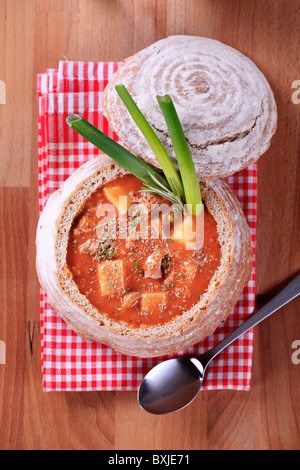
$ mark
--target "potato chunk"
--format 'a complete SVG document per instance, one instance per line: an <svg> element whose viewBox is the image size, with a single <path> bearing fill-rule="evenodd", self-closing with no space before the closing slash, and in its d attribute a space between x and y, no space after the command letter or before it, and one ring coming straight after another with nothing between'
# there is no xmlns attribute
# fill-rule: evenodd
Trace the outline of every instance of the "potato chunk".
<svg viewBox="0 0 300 470"><path fill-rule="evenodd" d="M128 209L129 199L129 195L127 191L125 191L122 187L118 186L109 186L104 188L104 192L106 196L109 200L116 208L119 212L122 215L127 214L126 213Z"/></svg>
<svg viewBox="0 0 300 470"><path fill-rule="evenodd" d="M122 260L109 260L105 261L98 265L98 269L97 273L102 295L106 296L113 295L123 294L125 292L124 275L124 269Z"/></svg>
<svg viewBox="0 0 300 470"><path fill-rule="evenodd" d="M122 306L124 308L129 308L134 307L138 303L140 296L139 292L131 292L127 294L126 294L123 299Z"/></svg>
<svg viewBox="0 0 300 470"><path fill-rule="evenodd" d="M144 266L144 276L145 278L149 278L158 279L162 277L162 261L164 257L165 254L163 250L157 250L152 253L147 259Z"/></svg>
<svg viewBox="0 0 300 470"><path fill-rule="evenodd" d="M187 250L193 250L202 248L204 238L203 231L203 215L200 214L197 218L190 215L186 215L176 223L173 231L171 235L172 239L184 244Z"/></svg>
<svg viewBox="0 0 300 470"><path fill-rule="evenodd" d="M167 300L166 293L162 292L147 292L141 294L141 307L142 313L146 314L157 313L158 311L162 312L166 307L166 302Z"/></svg>

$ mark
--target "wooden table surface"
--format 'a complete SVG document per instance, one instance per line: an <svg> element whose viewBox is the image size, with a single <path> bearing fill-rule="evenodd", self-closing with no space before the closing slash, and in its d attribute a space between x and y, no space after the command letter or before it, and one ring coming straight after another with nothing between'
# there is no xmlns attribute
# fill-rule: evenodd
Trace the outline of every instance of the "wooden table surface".
<svg viewBox="0 0 300 470"><path fill-rule="evenodd" d="M300 341L299 298L256 327L255 335L252 388L249 392L225 391L201 392L190 406L175 414L157 417L145 413L138 407L135 392L43 393L42 388L39 325L39 286L35 271L35 231L38 218L37 158L37 116L36 75L56 66L61 59L94 61L113 60L119 61L157 40L173 34L190 34L218 39L248 55L265 74L274 91L279 113L278 129L270 148L258 163L258 208L256 280L257 304L264 302L300 270L299 232L300 108L299 95L291 86L300 78L300 0L7 0L0 0L0 83L6 87L6 104L0 104L0 275L0 340L6 343L6 365L0 364L0 448L5 449L84 449L129 450L260 449L300 449L300 364L292 358L294 341ZM35 328L32 345L30 341L34 320Z"/></svg>

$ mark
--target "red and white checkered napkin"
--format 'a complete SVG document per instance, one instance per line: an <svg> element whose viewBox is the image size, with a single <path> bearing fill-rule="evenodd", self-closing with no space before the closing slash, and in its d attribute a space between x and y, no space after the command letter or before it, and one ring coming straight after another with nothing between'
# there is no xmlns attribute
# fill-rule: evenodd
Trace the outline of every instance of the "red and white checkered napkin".
<svg viewBox="0 0 300 470"><path fill-rule="evenodd" d="M39 206L42 211L49 195L61 185L65 179L81 165L101 152L67 126L65 119L69 113L79 113L109 136L117 140L117 136L110 130L107 121L103 116L101 104L102 94L108 80L118 67L118 62L60 62L58 70L49 70L44 74L38 76L39 134ZM135 390L148 370L163 359L171 357L167 356L151 359L142 359L119 354L108 347L94 342L85 342L78 336L58 317L49 304L45 293L41 291L41 343L43 386L45 391L121 390ZM216 358L208 369L203 389L227 389L246 390L250 389L253 345L253 331L250 331L234 343ZM199 355L219 342L245 320L254 311L255 295L255 269L253 265L252 277L236 307L226 322L220 326L215 333L200 343L179 354ZM256 206L257 185L256 172L256 164L251 166L227 179L240 201L251 229L253 245L255 250Z"/></svg>

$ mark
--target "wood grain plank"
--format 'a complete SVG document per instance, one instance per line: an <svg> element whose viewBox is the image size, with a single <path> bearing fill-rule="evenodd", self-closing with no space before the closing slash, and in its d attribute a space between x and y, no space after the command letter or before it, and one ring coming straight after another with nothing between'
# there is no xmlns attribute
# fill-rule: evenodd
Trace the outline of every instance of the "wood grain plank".
<svg viewBox="0 0 300 470"><path fill-rule="evenodd" d="M173 414L160 416L148 414L137 405L137 396L136 392L117 392L116 420L116 448L128 450L145 450L149 449L170 450L180 450L203 449L207 448L206 435L206 413L205 394L200 394L190 406Z"/></svg>
<svg viewBox="0 0 300 470"><path fill-rule="evenodd" d="M6 86L6 104L1 105L0 120L0 146L1 162L0 185L9 187L30 186L30 156L33 150L31 146L31 132L32 120L32 103L36 100L31 86L34 49L34 2L28 2L12 2L0 0L0 44L0 79L4 81Z"/></svg>
<svg viewBox="0 0 300 470"><path fill-rule="evenodd" d="M0 338L6 345L6 364L0 367L0 377L1 389L0 400L1 404L0 411L0 441L4 448L16 449L22 446L23 437L22 412L24 408L24 396L23 391L25 376L25 362L26 314L27 306L26 302L27 276L27 263L29 208L27 203L28 199L28 189L18 188L0 188L0 234L1 240L6 242L0 244L0 303L1 307L0 326Z"/></svg>
<svg viewBox="0 0 300 470"><path fill-rule="evenodd" d="M272 317L256 328L255 335L255 359L253 375L253 381L255 385L253 390L254 396L253 406L254 418L254 448L262 450L272 449L295 450L300 448L300 418L299 395L300 383L299 366L292 363L292 344L295 338L300 338L300 325L299 321L300 299L296 299L293 303L284 307Z"/></svg>
<svg viewBox="0 0 300 470"><path fill-rule="evenodd" d="M227 390L218 392L206 392L208 396L207 405L207 425L208 449L217 450L253 450L254 423L252 410L253 396L252 391L244 391L238 392Z"/></svg>
<svg viewBox="0 0 300 470"><path fill-rule="evenodd" d="M32 349L30 348L29 329L27 329L25 365L24 397L22 434L23 438L22 448L32 450L89 450L114 449L115 433L115 416L116 396L115 392L84 392L80 393L74 392L42 392L41 358L40 351L40 333L39 322L36 322L33 336Z"/></svg>

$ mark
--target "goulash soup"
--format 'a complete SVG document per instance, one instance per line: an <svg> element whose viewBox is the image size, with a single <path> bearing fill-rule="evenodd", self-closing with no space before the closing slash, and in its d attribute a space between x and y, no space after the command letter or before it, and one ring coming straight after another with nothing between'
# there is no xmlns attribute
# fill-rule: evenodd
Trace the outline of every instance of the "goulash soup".
<svg viewBox="0 0 300 470"><path fill-rule="evenodd" d="M218 240L217 223L205 206L200 215L183 217L175 210L170 202L160 197L141 192L143 183L132 175L125 175L105 185L95 192L85 203L75 220L70 233L67 256L67 262L78 288L99 311L115 321L124 322L132 328L139 328L162 325L172 320L195 305L207 289L211 279L220 264L221 249ZM202 234L200 245L195 236L195 232Z"/></svg>

